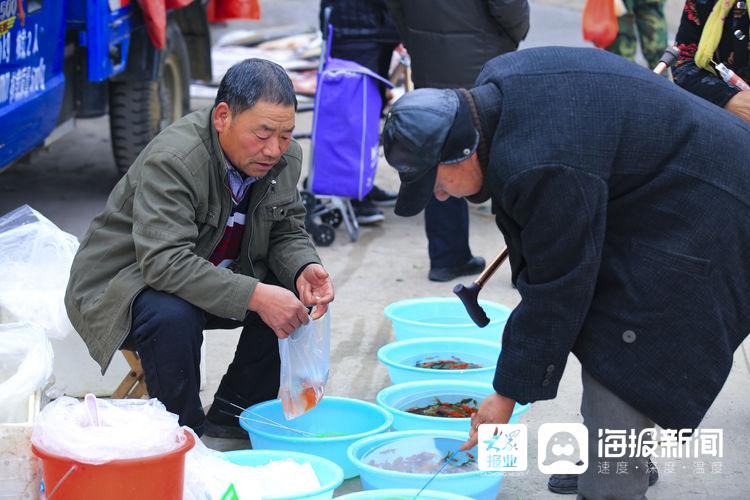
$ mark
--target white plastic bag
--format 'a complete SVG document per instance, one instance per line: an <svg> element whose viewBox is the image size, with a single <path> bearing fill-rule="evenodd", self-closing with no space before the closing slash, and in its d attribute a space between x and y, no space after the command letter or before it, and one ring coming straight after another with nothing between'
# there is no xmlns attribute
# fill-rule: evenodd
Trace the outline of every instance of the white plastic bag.
<svg viewBox="0 0 750 500"><path fill-rule="evenodd" d="M64 297L72 261L78 248L78 242L75 237L62 231L44 216L26 204L0 218L0 274L0 309L6 311L14 320L33 322L42 326L49 338L63 338L73 330L64 307Z"/></svg>
<svg viewBox="0 0 750 500"><path fill-rule="evenodd" d="M222 453L208 448L192 430L186 428L186 432L192 432L195 439L195 445L186 455L183 500L206 500L221 499L230 488L234 489L237 496L243 500L247 497L250 500L260 500L259 487L254 477L248 477L242 474L243 467L224 460Z"/></svg>
<svg viewBox="0 0 750 500"><path fill-rule="evenodd" d="M29 398L35 391L44 387L52 372L54 358L52 349L43 329L35 324L19 322L18 323L0 324L0 423L15 423L28 421L28 404Z"/></svg>
<svg viewBox="0 0 750 500"><path fill-rule="evenodd" d="M322 399L329 372L330 330L330 308L323 317L300 327L296 330L286 339L279 339L279 350L281 361L279 398L282 402L284 414L287 421L303 414L315 406Z"/></svg>
<svg viewBox="0 0 750 500"><path fill-rule="evenodd" d="M321 484L311 464L307 462L301 463L291 459L273 460L262 466L250 466L238 465L227 460L222 453L206 447L194 433L196 444L186 455L184 489L183 500L217 500L231 498L238 498L242 500L258 500L265 498L291 497L293 495L307 496L303 494L319 489ZM231 496L230 491L234 491L235 497ZM186 432L193 432L186 427Z"/></svg>
<svg viewBox="0 0 750 500"><path fill-rule="evenodd" d="M83 463L99 464L118 459L140 458L167 453L179 447L186 439L183 429L178 425L178 416L167 411L164 405L156 399L144 400L129 399L115 400L95 399L98 425L94 425L87 404L71 397L61 397L47 405L40 413L35 422L32 434L32 443L46 452L70 458Z"/></svg>

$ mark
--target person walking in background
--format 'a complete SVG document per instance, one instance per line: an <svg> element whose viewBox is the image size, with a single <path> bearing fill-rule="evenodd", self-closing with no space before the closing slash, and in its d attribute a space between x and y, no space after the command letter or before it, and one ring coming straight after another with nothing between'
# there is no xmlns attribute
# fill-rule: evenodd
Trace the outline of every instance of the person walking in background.
<svg viewBox="0 0 750 500"><path fill-rule="evenodd" d="M471 88L485 62L497 56L517 49L518 45L525 37L529 28L529 6L527 0L474 0L458 2L447 0L386 0L403 42L410 54L415 88ZM429 280L440 282L449 281L461 276L476 274L484 270L485 260L481 257L472 255L469 244L469 223L468 206L464 199L451 197L444 201L432 199L425 209L425 224L430 262Z"/></svg>
<svg viewBox="0 0 750 500"><path fill-rule="evenodd" d="M388 79L393 50L400 42L399 35L386 7L384 0L321 0L320 9L320 29L325 37L327 30L324 10L330 6L331 12L328 23L333 26L332 40L330 51L332 57L353 61ZM358 222L363 225L378 223L384 220L383 212L375 205L386 206L394 206L397 194L387 191L375 185L363 200L351 200ZM381 96L384 107L387 102L385 86L380 84Z"/></svg>
<svg viewBox="0 0 750 500"><path fill-rule="evenodd" d="M684 89L734 113L744 120L750 122L750 91L742 91L724 81L715 69L715 64L722 63L747 82L750 76L748 41L750 21L745 2L719 2L712 0L701 2L694 0L686 0L676 39L679 55L677 65L673 72L675 82ZM706 27L710 24L722 24L720 38L703 34L714 32Z"/></svg>
<svg viewBox="0 0 750 500"><path fill-rule="evenodd" d="M618 34L616 39L606 50L634 61L637 46L636 31L641 45L642 52L648 64L649 68L654 69L667 46L667 27L664 12L665 0L623 0L627 11L618 20Z"/></svg>

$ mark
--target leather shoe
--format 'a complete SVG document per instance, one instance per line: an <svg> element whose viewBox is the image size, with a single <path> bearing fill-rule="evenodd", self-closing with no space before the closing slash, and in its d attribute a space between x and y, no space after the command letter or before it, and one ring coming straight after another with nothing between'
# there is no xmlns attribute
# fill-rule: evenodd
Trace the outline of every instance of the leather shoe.
<svg viewBox="0 0 750 500"><path fill-rule="evenodd" d="M447 267L431 268L428 274L428 278L430 281L441 282L447 282L461 276L474 275L481 273L485 267L485 259L478 256L474 256L465 263L461 265L453 267Z"/></svg>
<svg viewBox="0 0 750 500"><path fill-rule="evenodd" d="M237 425L224 425L212 422L208 418L205 422L204 430L203 434L208 437L227 439L249 439L248 432L239 426Z"/></svg>
<svg viewBox="0 0 750 500"><path fill-rule="evenodd" d="M374 184L371 190L365 198L372 201L375 205L389 207L395 205L398 197L397 193L385 190L375 185Z"/></svg>
<svg viewBox="0 0 750 500"><path fill-rule="evenodd" d="M552 474L548 481L548 489L553 493L570 495L577 494L577 482L579 475L571 474ZM654 463L649 458L648 463L648 479L649 487L654 485L658 481L659 477L658 471Z"/></svg>

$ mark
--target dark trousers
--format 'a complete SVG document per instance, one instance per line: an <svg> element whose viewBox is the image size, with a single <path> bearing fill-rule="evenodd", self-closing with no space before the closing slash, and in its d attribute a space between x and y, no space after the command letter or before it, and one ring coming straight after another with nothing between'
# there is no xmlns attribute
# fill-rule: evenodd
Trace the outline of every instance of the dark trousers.
<svg viewBox="0 0 750 500"><path fill-rule="evenodd" d="M278 393L280 365L277 337L256 313L249 312L242 322L213 316L177 296L147 288L138 295L133 304L131 331L121 347L135 351L140 355L149 396L156 398L165 405L168 411L179 415L179 424L191 427L198 435L202 434L206 419L199 395L200 373L200 351L203 330L243 327L234 357L220 383L216 396L232 402L244 408L256 403L276 398ZM220 409L237 415L241 410L215 400L208 417L214 422L224 425L238 425L238 418L223 414Z"/></svg>
<svg viewBox="0 0 750 500"><path fill-rule="evenodd" d="M469 218L467 201L462 198L451 197L443 203L433 197L425 209L425 229L428 240L428 249L431 268L455 267L466 263L472 256L469 246Z"/></svg>

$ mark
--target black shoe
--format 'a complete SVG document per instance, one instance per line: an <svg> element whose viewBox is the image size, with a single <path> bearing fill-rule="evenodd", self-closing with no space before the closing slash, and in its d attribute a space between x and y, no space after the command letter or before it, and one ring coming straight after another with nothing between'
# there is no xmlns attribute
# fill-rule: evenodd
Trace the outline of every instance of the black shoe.
<svg viewBox="0 0 750 500"><path fill-rule="evenodd" d="M221 402L215 400L206 413L206 418L203 433L203 435L216 438L231 439L249 439L248 433L239 424L239 418L235 417L234 414L239 414L241 410L237 410Z"/></svg>
<svg viewBox="0 0 750 500"><path fill-rule="evenodd" d="M396 193L382 189L374 185L371 190L365 198L371 201L376 205L381 206L394 206L396 202L398 195Z"/></svg>
<svg viewBox="0 0 750 500"><path fill-rule="evenodd" d="M453 267L431 268L428 275L428 280L439 282L445 282L450 281L460 276L473 275L481 273L485 267L485 259L481 257L475 256L465 263L459 266Z"/></svg>
<svg viewBox="0 0 750 500"><path fill-rule="evenodd" d="M577 494L577 482L579 475L569 474L554 474L550 476L547 487L553 493L570 495ZM654 485L658 481L659 475L655 465L649 458L648 463L648 479L649 487Z"/></svg>
<svg viewBox="0 0 750 500"><path fill-rule="evenodd" d="M352 206L359 225L369 225L378 223L384 221L384 215L382 211L375 207L373 203L366 198L361 201L355 200L351 200Z"/></svg>
<svg viewBox="0 0 750 500"><path fill-rule="evenodd" d="M649 487L654 485L658 481L659 477L658 469L654 463L649 459L647 464L648 470L648 481Z"/></svg>
<svg viewBox="0 0 750 500"><path fill-rule="evenodd" d="M578 475L572 474L552 474L549 479L547 486L550 491L557 494L572 495L577 494L577 485Z"/></svg>
<svg viewBox="0 0 750 500"><path fill-rule="evenodd" d="M207 419L205 425L203 435L214 438L233 439L249 439L248 432L238 425L224 424L215 423Z"/></svg>

